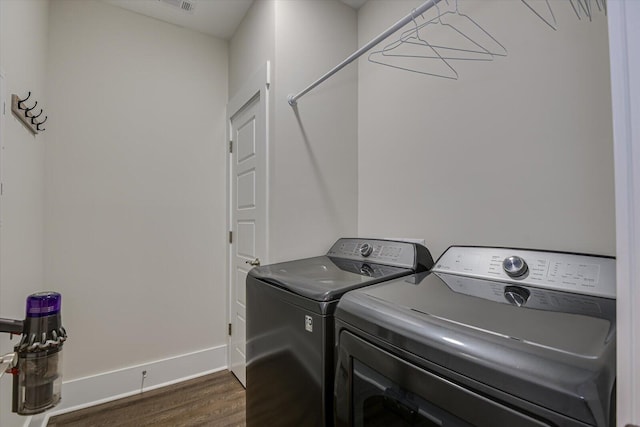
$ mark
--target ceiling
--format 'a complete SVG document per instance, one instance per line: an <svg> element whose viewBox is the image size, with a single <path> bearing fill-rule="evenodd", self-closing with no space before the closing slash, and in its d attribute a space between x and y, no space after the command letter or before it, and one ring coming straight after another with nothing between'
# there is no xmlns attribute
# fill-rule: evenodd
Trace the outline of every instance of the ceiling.
<svg viewBox="0 0 640 427"><path fill-rule="evenodd" d="M104 2L163 21L204 33L222 39L230 39L254 0L103 0ZM366 0L339 0L357 10Z"/></svg>
<svg viewBox="0 0 640 427"><path fill-rule="evenodd" d="M163 21L204 33L221 39L230 39L254 0L102 0L107 3Z"/></svg>

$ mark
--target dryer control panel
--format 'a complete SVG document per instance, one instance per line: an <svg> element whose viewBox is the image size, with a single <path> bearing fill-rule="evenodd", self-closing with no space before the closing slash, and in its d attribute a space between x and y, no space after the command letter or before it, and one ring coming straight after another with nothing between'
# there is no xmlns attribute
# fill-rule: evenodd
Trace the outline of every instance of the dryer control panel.
<svg viewBox="0 0 640 427"><path fill-rule="evenodd" d="M341 238L335 243L327 253L327 256L390 265L404 268L415 269L418 253L417 244L406 242L377 239Z"/></svg>
<svg viewBox="0 0 640 427"><path fill-rule="evenodd" d="M438 259L432 271L507 282L608 298L616 298L615 259L610 257L520 249L458 246L452 246ZM514 299L520 295L513 295Z"/></svg>

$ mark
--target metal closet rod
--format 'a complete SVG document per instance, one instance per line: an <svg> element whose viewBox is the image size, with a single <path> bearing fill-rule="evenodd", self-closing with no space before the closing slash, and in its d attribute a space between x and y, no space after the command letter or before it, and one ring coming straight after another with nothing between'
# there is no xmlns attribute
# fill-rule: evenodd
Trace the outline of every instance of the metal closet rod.
<svg viewBox="0 0 640 427"><path fill-rule="evenodd" d="M383 40L390 36L411 21L415 20L415 18L431 8L442 0L427 0L427 1L390 27L382 33L352 54L325 74L296 95L290 94L288 97L288 104L293 107L297 105L297 100L332 76L346 66L361 56Z"/></svg>

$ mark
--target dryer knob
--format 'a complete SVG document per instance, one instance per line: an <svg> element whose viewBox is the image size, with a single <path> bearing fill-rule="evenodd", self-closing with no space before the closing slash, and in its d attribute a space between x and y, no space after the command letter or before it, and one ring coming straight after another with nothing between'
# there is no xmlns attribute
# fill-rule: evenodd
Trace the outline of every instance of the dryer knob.
<svg viewBox="0 0 640 427"><path fill-rule="evenodd" d="M368 243L364 243L360 248L360 254L364 257L368 257L373 251L373 246Z"/></svg>
<svg viewBox="0 0 640 427"><path fill-rule="evenodd" d="M363 264L360 269L360 273L365 276L372 277L373 277L375 272L373 268L369 265L367 264Z"/></svg>
<svg viewBox="0 0 640 427"><path fill-rule="evenodd" d="M505 258L502 264L504 270L510 277L517 278L525 275L528 271L528 267L524 259L518 256L511 256L506 258Z"/></svg>
<svg viewBox="0 0 640 427"><path fill-rule="evenodd" d="M530 296L530 292L525 288L517 286L507 286L504 290L504 296L507 301L513 305L520 307L526 304Z"/></svg>

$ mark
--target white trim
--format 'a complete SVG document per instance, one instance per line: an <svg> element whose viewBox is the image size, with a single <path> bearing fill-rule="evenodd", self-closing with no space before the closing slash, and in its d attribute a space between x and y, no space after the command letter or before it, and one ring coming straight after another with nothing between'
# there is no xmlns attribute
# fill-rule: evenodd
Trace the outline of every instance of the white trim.
<svg viewBox="0 0 640 427"><path fill-rule="evenodd" d="M263 264L269 263L269 211L270 153L269 126L269 88L271 83L270 78L270 62L266 61L258 70L253 73L230 100L227 105L226 120L226 138L225 145L227 164L226 202L227 206L227 232L232 231L232 197L231 193L232 167L231 163L232 157L228 149L228 144L232 136L231 118L258 94L260 97L265 125L265 173L266 177L265 188L265 252L260 256ZM232 245L228 245L226 253L227 313L227 322L232 324L232 294L231 289L233 285L232 264ZM227 336L227 351L231 351L231 337ZM231 355L227 353L227 360L230 360Z"/></svg>
<svg viewBox="0 0 640 427"><path fill-rule="evenodd" d="M640 3L635 0L614 0L608 2L608 17L614 145L616 206L617 299L617 424L621 426L632 424L640 425L640 409L637 404L640 400L640 366L636 363L640 356L640 313L637 309L640 305L640 190L640 125L637 120L640 114L640 30L636 24L640 19Z"/></svg>
<svg viewBox="0 0 640 427"><path fill-rule="evenodd" d="M50 417L70 412L137 394L143 391L148 391L222 370L227 368L227 353L226 344L161 360L151 362L73 380L63 382L61 403L49 412L30 417L25 422L24 427L46 427ZM147 375L142 389L142 371L147 370Z"/></svg>
<svg viewBox="0 0 640 427"><path fill-rule="evenodd" d="M4 136L6 124L6 116L10 107L7 110L7 100L5 74L4 70L0 68L0 244L2 240L2 235L3 203L1 203L4 172L3 154L4 150ZM0 282L0 297L2 293L2 285ZM0 355L4 350L0 347ZM0 273L2 269L1 261L0 264Z"/></svg>

